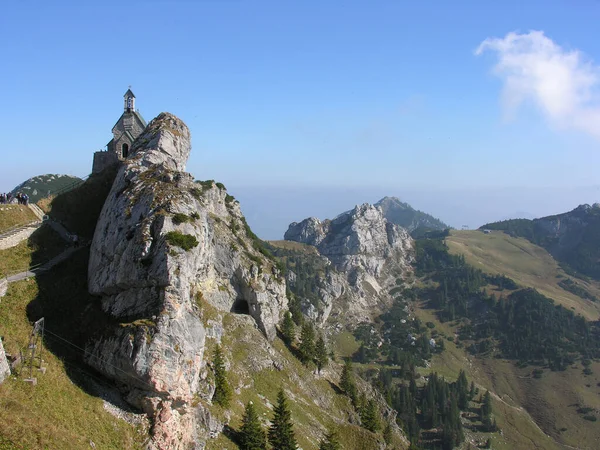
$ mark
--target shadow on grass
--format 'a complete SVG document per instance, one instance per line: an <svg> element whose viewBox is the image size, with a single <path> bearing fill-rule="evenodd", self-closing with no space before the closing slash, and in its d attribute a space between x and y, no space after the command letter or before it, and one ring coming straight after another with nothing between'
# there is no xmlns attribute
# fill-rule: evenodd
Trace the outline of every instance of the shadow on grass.
<svg viewBox="0 0 600 450"><path fill-rule="evenodd" d="M230 441L234 444L238 446L241 444L240 433L239 431L232 428L228 425L225 425L223 429L223 435Z"/></svg>
<svg viewBox="0 0 600 450"><path fill-rule="evenodd" d="M37 275L38 294L27 306L26 312L29 321L34 322L44 317L44 347L63 361L65 370L71 380L91 395L98 395L98 384L112 385L107 379L84 363L85 344L95 334L115 324L101 309L99 299L90 295L87 290L87 264L89 257L89 248L84 247L74 253L67 259L46 272L42 272Z"/></svg>
<svg viewBox="0 0 600 450"><path fill-rule="evenodd" d="M326 381L328 382L332 390L334 390L335 393L339 395L345 395L345 394L340 387L336 384L327 379Z"/></svg>
<svg viewBox="0 0 600 450"><path fill-rule="evenodd" d="M298 348L288 342L279 329L277 329L277 335L282 341L286 347L298 361L302 361L301 353L299 352Z"/></svg>
<svg viewBox="0 0 600 450"><path fill-rule="evenodd" d="M89 247L81 247L66 259L47 271L38 273L36 279L39 294L27 305L26 313L30 322L34 322L43 317L45 321L44 346L63 361L66 373L72 381L90 395L99 396L110 402L112 394L105 394L111 390L116 392L114 383L84 363L85 347L90 338L116 326L116 321L101 310L100 299L89 294L87 284L89 252ZM55 198L52 202L52 215L60 219L71 232L76 232L83 238L91 238L103 205L116 174L116 170L112 169L91 177L81 186ZM65 249L65 245L49 227L44 226L32 236L33 251L32 262L45 262L56 253Z"/></svg>

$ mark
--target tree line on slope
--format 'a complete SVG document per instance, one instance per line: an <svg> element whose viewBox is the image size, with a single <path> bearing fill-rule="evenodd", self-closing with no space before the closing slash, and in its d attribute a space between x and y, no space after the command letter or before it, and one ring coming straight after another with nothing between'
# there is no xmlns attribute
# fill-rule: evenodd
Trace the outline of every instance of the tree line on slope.
<svg viewBox="0 0 600 450"><path fill-rule="evenodd" d="M278 391L277 403L273 411L273 417L271 424L266 432L255 408L252 402L247 402L242 419L242 425L237 434L237 439L240 450L268 450L267 441L273 450L293 450L297 449L297 444L293 427L291 412L288 403L289 401L283 390ZM337 432L329 430L321 440L319 450L341 450L341 446L338 439Z"/></svg>
<svg viewBox="0 0 600 450"><path fill-rule="evenodd" d="M404 430L410 442L412 450L425 449L437 449L450 450L460 445L464 440L464 434L460 411L469 411L478 391L473 382L469 385L465 372L461 371L456 381L451 384L433 372L422 387L418 388L413 375L408 383L396 383L391 370L379 370L377 380L373 383L382 393L389 405L398 412L397 420ZM343 368L339 386L358 408L364 426L372 431L379 429L380 423L371 403L359 399L353 373L352 362L348 359ZM481 397L479 411L471 420L480 421L481 425L473 427L480 431L493 432L498 430L495 420L492 415L491 395L487 392Z"/></svg>
<svg viewBox="0 0 600 450"><path fill-rule="evenodd" d="M491 277L467 264L463 256L450 255L444 241L440 239L424 239L416 242L417 250L416 270L417 274L433 282L424 288L412 290L415 296L428 300L431 307L437 309L440 320L462 319L460 330L460 339L473 341L470 350L482 354L498 351L505 357L522 361L548 363L553 370L564 370L576 357L589 358L600 356L600 331L597 323L587 322L584 318L561 306L533 289L517 289L506 297L502 295L488 294L484 288L493 285L498 289L514 289L513 282L505 277Z"/></svg>
<svg viewBox="0 0 600 450"><path fill-rule="evenodd" d="M600 281L600 209L592 208L583 212L576 210L559 216L575 215L584 216L585 225L578 224L572 231L567 228L566 235L560 238L551 232L548 228L543 226L542 221L558 220L558 217L554 216L534 220L522 219L514 219L482 225L481 229L486 229L503 231L513 237L523 237L531 242L544 248L552 254L561 264L566 271L575 276L582 274ZM567 245L567 239L571 242Z"/></svg>
<svg viewBox="0 0 600 450"><path fill-rule="evenodd" d="M297 446L289 404L289 400L284 391L280 389L277 396L277 403L274 408L271 423L266 433L252 401L246 404L242 420L242 425L238 431L234 433L234 439L241 450L268 450L267 441L273 450L295 450ZM212 368L215 381L215 390L211 401L225 408L229 407L232 395L232 391L227 378L225 363L221 348L218 344L213 352L212 363ZM336 430L329 430L321 440L319 450L341 450Z"/></svg>

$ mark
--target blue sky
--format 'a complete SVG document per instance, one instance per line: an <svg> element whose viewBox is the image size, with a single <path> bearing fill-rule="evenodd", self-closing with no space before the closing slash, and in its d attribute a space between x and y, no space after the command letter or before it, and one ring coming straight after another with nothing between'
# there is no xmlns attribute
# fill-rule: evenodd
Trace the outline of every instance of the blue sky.
<svg viewBox="0 0 600 450"><path fill-rule="evenodd" d="M572 207L594 198L600 160L599 42L600 1L461 2L337 1L304 2L212 0L201 1L51 2L27 0L0 5L0 96L3 137L0 148L3 161L0 190L8 190L29 177L43 173L65 173L82 176L90 172L93 153L111 140L110 130L122 111L122 95L130 84L137 97L137 106L148 121L162 111L170 111L184 120L192 132L193 148L187 169L197 178L221 180L238 199L257 202L253 195L273 189L314 190L320 196L335 192L383 192L412 201L408 192L494 192L507 188L539 189L586 188L590 198L572 198ZM331 211L348 209L354 202L331 200ZM524 208L506 198L500 209L513 212ZM259 227L270 218L253 211L246 211ZM432 203L431 212L441 216L444 205ZM539 214L552 212L561 205L551 203ZM287 219L301 220L291 207ZM485 219L468 216L463 220L469 223Z"/></svg>

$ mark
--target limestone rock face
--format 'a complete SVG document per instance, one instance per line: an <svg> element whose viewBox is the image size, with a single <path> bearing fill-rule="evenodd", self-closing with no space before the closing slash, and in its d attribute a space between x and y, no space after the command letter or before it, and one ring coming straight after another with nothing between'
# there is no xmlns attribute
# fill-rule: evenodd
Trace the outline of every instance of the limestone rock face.
<svg viewBox="0 0 600 450"><path fill-rule="evenodd" d="M329 316L334 298L345 294L349 314L368 321L369 311L383 301L389 301L386 288L393 285L395 279L410 270L410 265L413 258L413 241L407 230L388 221L379 207L367 204L363 204L331 220L321 221L315 218L309 218L299 223L292 223L284 236L285 240L295 241L314 246L322 256L326 257L337 271L328 275L329 281L324 279L320 291L321 300L326 306L323 310ZM344 275L344 280L339 279L338 274Z"/></svg>
<svg viewBox="0 0 600 450"><path fill-rule="evenodd" d="M375 277L379 276L387 260L393 255L399 256L398 263L405 266L410 262L408 258L412 248L412 240L406 230L387 221L380 208L367 204L363 204L346 213L339 216L333 220L326 220L322 222L315 218L309 218L299 223L292 223L284 236L285 240L290 240L315 246L321 254L331 260L338 271L348 272L358 268L362 269L369 275Z"/></svg>
<svg viewBox="0 0 600 450"><path fill-rule="evenodd" d="M202 387L206 364L204 353L206 333L201 307L208 304L221 310L248 313L268 339L275 337L275 327L287 305L285 281L273 263L256 250L256 238L248 229L238 204L222 185L211 182L197 183L183 170L190 152L190 134L184 123L171 114L163 113L152 121L132 146L132 155L119 170L98 221L90 251L88 283L90 293L100 297L103 310L115 325L87 344L87 363L124 385L128 393L127 401L143 409L154 419L152 447L173 449L202 448L202 423L207 423L206 412L190 405Z"/></svg>

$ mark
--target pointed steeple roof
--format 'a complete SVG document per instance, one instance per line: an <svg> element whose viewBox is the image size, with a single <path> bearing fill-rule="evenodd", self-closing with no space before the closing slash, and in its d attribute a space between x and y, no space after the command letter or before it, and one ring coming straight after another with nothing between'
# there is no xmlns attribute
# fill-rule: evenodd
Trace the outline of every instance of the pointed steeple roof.
<svg viewBox="0 0 600 450"><path fill-rule="evenodd" d="M131 96L134 98L135 98L135 96L131 90L132 89L128 89L126 93L125 92L124 97Z"/></svg>

